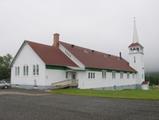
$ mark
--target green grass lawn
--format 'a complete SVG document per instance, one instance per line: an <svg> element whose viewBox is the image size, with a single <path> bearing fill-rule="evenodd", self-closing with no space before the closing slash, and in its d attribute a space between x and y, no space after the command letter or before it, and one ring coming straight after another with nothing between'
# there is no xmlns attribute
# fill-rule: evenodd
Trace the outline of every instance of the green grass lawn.
<svg viewBox="0 0 159 120"><path fill-rule="evenodd" d="M99 97L112 98L129 99L137 99L154 100L159 100L159 89L151 89L146 91L138 89L130 90L93 90L89 89L85 90L77 89L60 89L56 90L52 90L51 93L56 94L62 94L73 95L90 96Z"/></svg>

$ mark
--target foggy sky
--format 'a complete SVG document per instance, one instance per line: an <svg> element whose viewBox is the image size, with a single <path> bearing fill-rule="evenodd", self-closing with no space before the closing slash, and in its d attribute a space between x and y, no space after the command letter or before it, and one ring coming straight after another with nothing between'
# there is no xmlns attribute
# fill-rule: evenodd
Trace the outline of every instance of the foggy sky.
<svg viewBox="0 0 159 120"><path fill-rule="evenodd" d="M128 59L128 45L132 42L133 34L133 17L136 16L137 27L139 38L139 42L144 46L145 50L145 69L148 71L153 70L159 70L159 46L159 0L0 0L0 55L4 55L8 53L15 55L24 40L33 40L33 41L51 45L53 41L52 40L52 34L56 32L60 33L60 39L66 42L104 52L111 54L118 55L121 50L122 56L126 59Z"/></svg>

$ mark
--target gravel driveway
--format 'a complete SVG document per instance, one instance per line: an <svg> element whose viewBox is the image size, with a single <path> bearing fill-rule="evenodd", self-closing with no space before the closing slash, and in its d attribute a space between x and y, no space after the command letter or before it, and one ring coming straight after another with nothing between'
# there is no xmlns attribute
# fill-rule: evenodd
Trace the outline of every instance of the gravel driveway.
<svg viewBox="0 0 159 120"><path fill-rule="evenodd" d="M28 90L19 90L12 89L8 90L0 90L0 120L159 120L159 101L149 101L137 100L115 99L98 98L92 97L73 96L65 95L52 95L42 91Z"/></svg>

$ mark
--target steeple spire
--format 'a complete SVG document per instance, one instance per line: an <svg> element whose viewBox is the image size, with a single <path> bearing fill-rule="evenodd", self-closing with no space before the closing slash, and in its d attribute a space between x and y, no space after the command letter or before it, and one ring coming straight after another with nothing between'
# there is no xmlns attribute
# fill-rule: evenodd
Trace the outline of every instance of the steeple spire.
<svg viewBox="0 0 159 120"><path fill-rule="evenodd" d="M134 28L133 33L133 43L138 43L139 42L137 30L136 25L136 18L134 16L134 26L133 30Z"/></svg>

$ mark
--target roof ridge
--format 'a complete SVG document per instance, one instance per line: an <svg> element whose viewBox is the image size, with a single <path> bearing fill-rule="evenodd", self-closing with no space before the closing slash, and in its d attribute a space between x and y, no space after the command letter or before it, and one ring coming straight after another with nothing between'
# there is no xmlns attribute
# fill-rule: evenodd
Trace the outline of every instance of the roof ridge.
<svg viewBox="0 0 159 120"><path fill-rule="evenodd" d="M110 56L119 58L119 56L107 53L102 52L92 49L83 47L73 44L61 41L58 42L70 45L73 45L77 47L91 51L93 50L98 53L106 55L110 55Z"/></svg>
<svg viewBox="0 0 159 120"><path fill-rule="evenodd" d="M29 40L24 40L25 42L37 44L42 45L49 46L47 47L51 47L53 46L45 44L37 42L36 42Z"/></svg>

